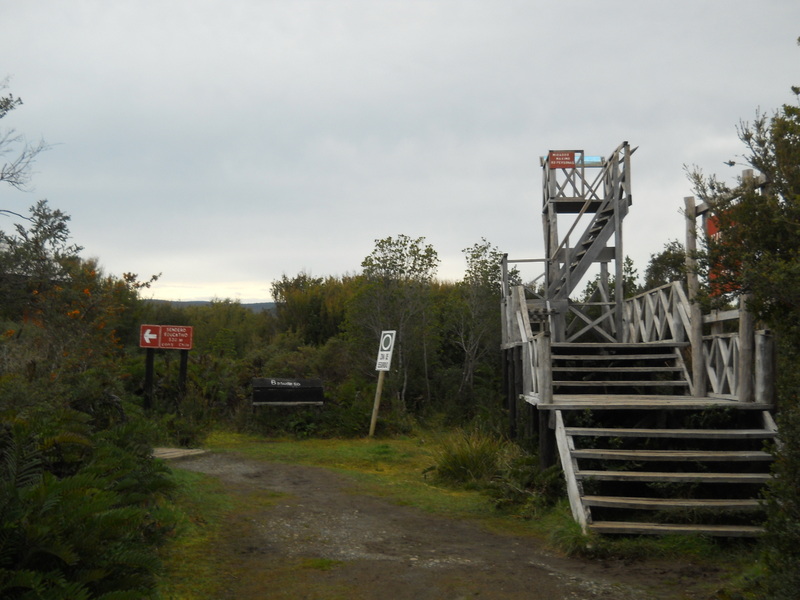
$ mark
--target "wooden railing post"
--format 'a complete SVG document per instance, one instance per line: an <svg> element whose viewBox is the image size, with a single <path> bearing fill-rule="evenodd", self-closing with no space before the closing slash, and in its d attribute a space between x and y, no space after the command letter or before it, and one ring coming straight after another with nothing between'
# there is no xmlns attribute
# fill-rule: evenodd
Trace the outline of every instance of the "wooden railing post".
<svg viewBox="0 0 800 600"><path fill-rule="evenodd" d="M544 330L541 336L540 356L541 376L540 383L541 387L540 392L541 403L551 404L553 400L552 369L551 339L548 321L545 321ZM539 458L541 467L546 468L555 464L556 456L555 434L549 423L550 411L538 410L539 424Z"/></svg>
<svg viewBox="0 0 800 600"><path fill-rule="evenodd" d="M703 328L701 307L698 301L699 291L699 281L696 256L697 246L697 239L696 218L697 214L694 197L685 197L686 241L686 262L688 299L690 303L690 319L691 327L689 335L692 351L692 372L693 394L698 397L704 397L706 393L706 378L703 351Z"/></svg>
<svg viewBox="0 0 800 600"><path fill-rule="evenodd" d="M774 338L769 330L760 330L755 332L755 383L754 398L756 402L772 404L775 399L775 387Z"/></svg>
<svg viewBox="0 0 800 600"><path fill-rule="evenodd" d="M755 331L753 314L747 310L747 304L750 298L750 294L744 294L740 297L739 338L738 377L737 388L739 401L751 403L754 399L754 366L755 360L754 351L754 343Z"/></svg>

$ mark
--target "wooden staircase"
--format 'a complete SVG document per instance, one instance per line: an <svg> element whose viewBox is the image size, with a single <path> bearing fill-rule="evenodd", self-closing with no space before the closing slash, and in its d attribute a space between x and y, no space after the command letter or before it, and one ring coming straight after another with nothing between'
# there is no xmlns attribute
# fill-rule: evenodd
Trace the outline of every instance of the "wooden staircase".
<svg viewBox="0 0 800 600"><path fill-rule="evenodd" d="M681 355L682 344L659 343L651 344L552 344L553 403L537 405L539 409L553 411L558 449L566 479L573 516L588 530L606 534L647 534L692 533L719 536L756 536L762 532L759 496L763 485L769 481L772 456L765 448L776 436L768 405L690 396L691 389Z"/></svg>
<svg viewBox="0 0 800 600"><path fill-rule="evenodd" d="M608 198L602 203L571 253L571 258L562 265L557 276L553 280L550 285L549 293L552 298L567 297L569 294L597 259L597 255L606 244L616 230L616 221L614 217L615 203L613 198ZM620 205L623 212L619 218L623 218L627 212L628 207L626 203ZM571 281L573 285L566 285Z"/></svg>

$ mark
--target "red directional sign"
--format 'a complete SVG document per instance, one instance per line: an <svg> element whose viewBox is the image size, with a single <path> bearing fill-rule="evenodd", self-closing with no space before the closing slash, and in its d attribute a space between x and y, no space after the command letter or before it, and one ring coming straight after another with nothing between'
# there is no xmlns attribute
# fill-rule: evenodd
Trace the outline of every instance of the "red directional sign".
<svg viewBox="0 0 800 600"><path fill-rule="evenodd" d="M192 348L193 338L193 328L189 326L157 325L140 325L140 347L149 348L172 349L188 350Z"/></svg>

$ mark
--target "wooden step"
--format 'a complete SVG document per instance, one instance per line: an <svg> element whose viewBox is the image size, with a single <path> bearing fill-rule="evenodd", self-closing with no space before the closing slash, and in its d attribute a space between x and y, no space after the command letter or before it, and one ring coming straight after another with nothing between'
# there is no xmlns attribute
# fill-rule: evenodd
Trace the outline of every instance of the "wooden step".
<svg viewBox="0 0 800 600"><path fill-rule="evenodd" d="M652 361L657 360L662 361L676 358L676 354L672 353L646 354L587 354L553 355L552 358L554 363L567 360L572 361L600 362L603 361L614 361L619 362L628 361L632 362L639 361Z"/></svg>
<svg viewBox="0 0 800 600"><path fill-rule="evenodd" d="M604 534L639 534L656 535L679 534L699 534L717 537L757 537L764 533L763 528L755 526L712 525L690 524L665 524L630 522L601 521L590 524L588 528L596 532Z"/></svg>
<svg viewBox="0 0 800 600"><path fill-rule="evenodd" d="M552 403L537 403L538 410L701 410L716 408L727 408L737 410L755 410L764 411L773 409L771 403L741 402L725 399L707 398L678 395L650 395L641 394L631 395L609 394L568 394L554 393Z"/></svg>
<svg viewBox="0 0 800 600"><path fill-rule="evenodd" d="M761 509L761 502L756 499L683 499L661 498L625 497L619 496L582 496L583 505L589 506L644 510L699 509L736 510L747 511Z"/></svg>
<svg viewBox="0 0 800 600"><path fill-rule="evenodd" d="M604 351L611 351L632 350L641 351L644 349L667 348L680 348L689 346L689 342L682 342L663 341L659 342L635 343L619 343L589 342L585 343L567 342L554 342L551 346L554 351L559 351L563 349L598 349Z"/></svg>
<svg viewBox="0 0 800 600"><path fill-rule="evenodd" d="M661 472L623 471L599 470L576 471L575 476L578 480L589 479L607 481L669 482L728 483L739 483L762 484L767 483L771 477L769 473L721 473L699 472L683 473Z"/></svg>
<svg viewBox="0 0 800 600"><path fill-rule="evenodd" d="M675 429L621 428L566 427L565 431L568 436L615 437L640 437L663 438L698 439L771 439L776 437L776 432L760 429L736 429L724 430L702 429Z"/></svg>
<svg viewBox="0 0 800 600"><path fill-rule="evenodd" d="M684 380L588 380L578 380L574 381L560 380L553 380L553 386L576 387L595 387L599 386L616 387L673 387L677 386L688 387L689 383Z"/></svg>
<svg viewBox="0 0 800 600"><path fill-rule="evenodd" d="M590 373L595 372L611 373L609 372L624 373L649 372L668 373L683 372L683 368L676 366L591 366L587 367L555 366L552 369L553 372L586 372Z"/></svg>
<svg viewBox="0 0 800 600"><path fill-rule="evenodd" d="M773 458L769 453L761 451L713 451L681 450L677 451L669 450L624 450L596 448L575 450L572 453L573 458L590 459L645 461L673 461L677 462L688 461L730 462L753 461L769 461Z"/></svg>

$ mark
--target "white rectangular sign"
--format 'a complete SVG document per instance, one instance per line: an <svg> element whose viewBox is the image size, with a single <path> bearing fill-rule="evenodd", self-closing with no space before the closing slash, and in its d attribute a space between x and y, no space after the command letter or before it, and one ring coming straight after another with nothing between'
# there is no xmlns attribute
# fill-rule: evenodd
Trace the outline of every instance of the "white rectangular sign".
<svg viewBox="0 0 800 600"><path fill-rule="evenodd" d="M396 331L392 330L393 331L383 331L381 334L378 356L376 364L376 371L389 371L391 363L394 342L395 340Z"/></svg>

